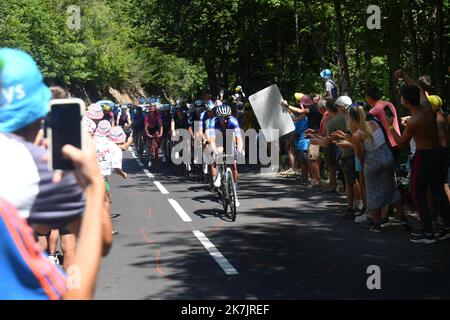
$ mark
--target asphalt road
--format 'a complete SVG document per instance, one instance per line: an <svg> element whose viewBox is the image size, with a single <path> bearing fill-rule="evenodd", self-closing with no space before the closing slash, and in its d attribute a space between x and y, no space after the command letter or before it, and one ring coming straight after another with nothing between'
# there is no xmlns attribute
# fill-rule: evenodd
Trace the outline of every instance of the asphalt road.
<svg viewBox="0 0 450 320"><path fill-rule="evenodd" d="M148 174L128 150L124 155L124 170L129 173L129 178L125 180L117 176L111 178L113 224L120 234L116 236L109 256L103 259L96 291L96 299L151 299L155 300L210 299L423 299L450 298L450 242L441 242L434 245L418 245L409 242L409 234L400 227L390 227L380 234L371 233L358 224L342 220L343 199L321 193L298 184L292 179L260 174L256 169L245 168L237 188L241 205L236 221L232 222L223 213L215 195L207 190L206 186L192 178L180 178L176 168L168 167L155 174ZM379 265L381 273L381 290L367 289L367 268L372 265Z"/></svg>

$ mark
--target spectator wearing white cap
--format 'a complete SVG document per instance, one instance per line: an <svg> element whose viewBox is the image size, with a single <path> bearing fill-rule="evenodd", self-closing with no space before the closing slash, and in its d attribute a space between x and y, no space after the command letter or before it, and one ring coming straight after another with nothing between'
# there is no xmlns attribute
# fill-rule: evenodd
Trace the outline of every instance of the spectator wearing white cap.
<svg viewBox="0 0 450 320"><path fill-rule="evenodd" d="M352 104L352 99L347 96L341 96L336 100L335 104L337 108L337 115L329 121L327 128L327 133L333 140L337 147L339 147L338 152L338 156L339 164L344 176L347 199L347 209L343 219L354 220L358 207L362 207L362 199L358 182L355 164L355 156L352 144L347 141L342 139L334 134L335 132L340 131L344 132L346 134L350 134L349 121L347 110Z"/></svg>

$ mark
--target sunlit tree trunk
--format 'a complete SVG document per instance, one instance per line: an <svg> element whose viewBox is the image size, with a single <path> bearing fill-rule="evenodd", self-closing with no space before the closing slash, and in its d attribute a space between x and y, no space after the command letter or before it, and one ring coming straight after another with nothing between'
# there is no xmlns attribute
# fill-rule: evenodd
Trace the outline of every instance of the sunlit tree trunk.
<svg viewBox="0 0 450 320"><path fill-rule="evenodd" d="M434 61L435 69L435 79L436 77L435 85L437 90L437 94L441 96L443 95L443 75L445 72L443 65L444 56L444 52L443 31L444 31L443 24L443 0L435 0L436 28L435 54L435 63Z"/></svg>
<svg viewBox="0 0 450 320"><path fill-rule="evenodd" d="M371 69L371 61L372 57L370 51L367 49L366 49L364 57L365 61L365 78L364 76L365 87L366 89L369 87L371 79L370 75Z"/></svg>
<svg viewBox="0 0 450 320"><path fill-rule="evenodd" d="M346 53L345 40L343 26L341 6L341 0L333 0L335 12L336 20L337 41L338 45L338 54L340 69L340 76L341 88L342 94L348 94L350 90L349 81L349 75L347 59Z"/></svg>
<svg viewBox="0 0 450 320"><path fill-rule="evenodd" d="M411 76L416 80L418 73L418 51L417 38L416 23L414 15L415 0L408 0L408 23L410 43L411 54L410 58L411 68Z"/></svg>

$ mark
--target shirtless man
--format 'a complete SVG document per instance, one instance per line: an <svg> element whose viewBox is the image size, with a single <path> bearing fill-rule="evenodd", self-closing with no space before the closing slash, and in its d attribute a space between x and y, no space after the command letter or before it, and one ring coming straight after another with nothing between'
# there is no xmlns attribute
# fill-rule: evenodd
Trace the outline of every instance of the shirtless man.
<svg viewBox="0 0 450 320"><path fill-rule="evenodd" d="M440 146L439 139L439 133L436 116L423 90L418 85L406 85L401 90L401 100L404 107L410 111L411 116L401 137L397 134L392 125L389 127L394 137L400 148L407 147L411 139L414 138L416 145L416 152L413 159L412 186L412 195L422 223L423 231L412 234L411 241L415 243L423 243L430 244L436 242L432 227L432 220L427 201L427 189L430 187L438 203L442 217L444 221L444 228L439 232L438 239L442 240L450 238L450 222L449 203L444 190L444 181L445 177L444 170L446 156L445 149ZM396 78L401 78L409 80L406 74L401 69L395 72Z"/></svg>

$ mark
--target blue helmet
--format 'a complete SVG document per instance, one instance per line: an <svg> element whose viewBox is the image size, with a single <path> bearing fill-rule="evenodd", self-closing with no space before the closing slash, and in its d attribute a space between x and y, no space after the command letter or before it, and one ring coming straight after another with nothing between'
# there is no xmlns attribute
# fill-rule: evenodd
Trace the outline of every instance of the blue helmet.
<svg viewBox="0 0 450 320"><path fill-rule="evenodd" d="M326 69L325 69L321 71L320 76L325 79L331 79L331 78L333 74L331 71L332 70Z"/></svg>
<svg viewBox="0 0 450 320"><path fill-rule="evenodd" d="M212 111L215 107L215 105L213 101L212 100L209 100L205 103L205 107L207 111Z"/></svg>

